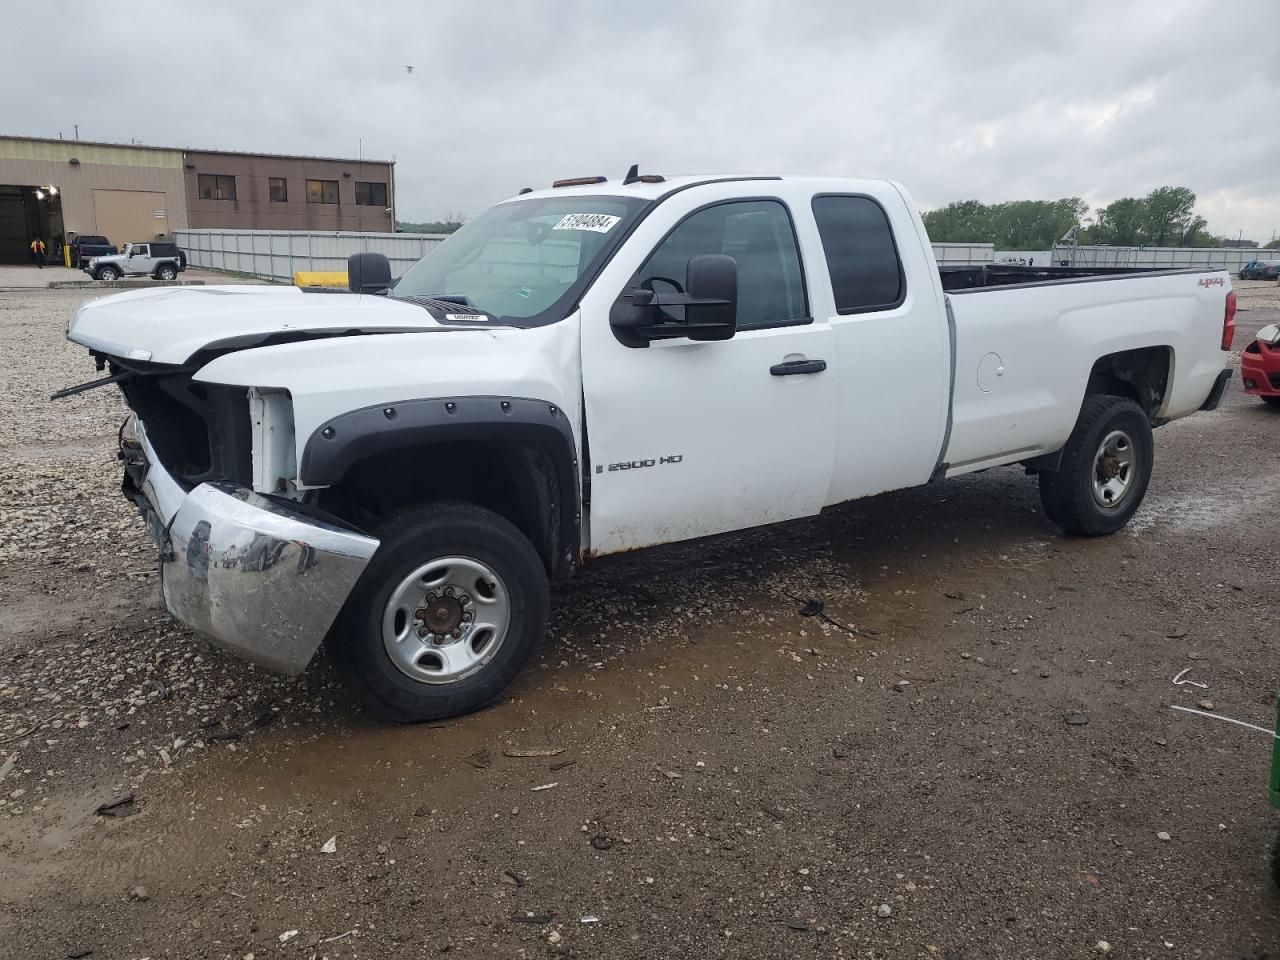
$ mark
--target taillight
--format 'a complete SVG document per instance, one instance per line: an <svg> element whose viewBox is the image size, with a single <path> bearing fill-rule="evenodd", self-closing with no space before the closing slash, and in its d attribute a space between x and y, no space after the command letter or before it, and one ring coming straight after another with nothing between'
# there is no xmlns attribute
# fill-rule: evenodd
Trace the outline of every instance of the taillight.
<svg viewBox="0 0 1280 960"><path fill-rule="evenodd" d="M1227 351L1231 349L1235 331L1235 317L1237 306L1237 297L1234 291L1226 293L1226 297L1221 346L1222 351Z"/></svg>

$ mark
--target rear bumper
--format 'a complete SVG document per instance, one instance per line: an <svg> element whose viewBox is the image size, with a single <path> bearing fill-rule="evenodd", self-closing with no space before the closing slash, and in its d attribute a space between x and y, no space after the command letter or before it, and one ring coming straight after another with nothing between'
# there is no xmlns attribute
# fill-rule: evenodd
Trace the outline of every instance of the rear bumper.
<svg viewBox="0 0 1280 960"><path fill-rule="evenodd" d="M188 492L163 468L148 440L144 425L132 416L121 433L122 456L126 466L125 493L139 506L152 536L160 545L161 586L166 607L174 617L235 654L288 675L301 672L312 657L378 545L378 540L301 513L287 504L226 483L203 483Z"/></svg>
<svg viewBox="0 0 1280 960"><path fill-rule="evenodd" d="M1201 406L1201 411L1212 411L1218 409L1232 374L1228 368L1219 373L1209 394Z"/></svg>

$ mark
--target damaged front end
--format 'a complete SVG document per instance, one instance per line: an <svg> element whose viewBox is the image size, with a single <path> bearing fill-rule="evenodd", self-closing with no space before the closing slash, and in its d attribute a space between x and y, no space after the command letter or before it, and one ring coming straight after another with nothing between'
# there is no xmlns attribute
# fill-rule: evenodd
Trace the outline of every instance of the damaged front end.
<svg viewBox="0 0 1280 960"><path fill-rule="evenodd" d="M120 430L120 456L125 468L124 493L140 508L149 532L160 546L161 585L166 607L177 619L236 654L274 670L296 675L306 667L377 547L379 542L330 518L314 515L300 504L259 494L233 482L210 480L194 485L182 482L167 470L144 420L134 414Z"/></svg>

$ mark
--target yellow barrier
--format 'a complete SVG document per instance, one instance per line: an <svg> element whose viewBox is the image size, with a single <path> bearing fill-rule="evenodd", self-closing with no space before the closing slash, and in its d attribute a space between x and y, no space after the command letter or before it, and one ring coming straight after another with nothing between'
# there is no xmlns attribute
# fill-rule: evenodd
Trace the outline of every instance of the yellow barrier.
<svg viewBox="0 0 1280 960"><path fill-rule="evenodd" d="M346 288L348 284L348 272L299 271L294 273L293 278L294 285L300 287L333 287Z"/></svg>

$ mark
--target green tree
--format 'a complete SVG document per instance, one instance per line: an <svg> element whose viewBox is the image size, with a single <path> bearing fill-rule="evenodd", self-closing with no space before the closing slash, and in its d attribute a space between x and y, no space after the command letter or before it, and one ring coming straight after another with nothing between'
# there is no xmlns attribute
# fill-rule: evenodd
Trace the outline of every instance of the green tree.
<svg viewBox="0 0 1280 960"><path fill-rule="evenodd" d="M1275 249L1280 249L1280 239L1274 239L1269 242L1261 248L1270 250Z"/></svg>
<svg viewBox="0 0 1280 960"><path fill-rule="evenodd" d="M998 249L1015 250L1047 249L1074 226L1079 226L1089 207L1079 198L1065 198L1051 201L1023 200L988 205L976 200L959 201L922 215L931 240L935 242L993 242Z"/></svg>
<svg viewBox="0 0 1280 960"><path fill-rule="evenodd" d="M1195 213L1196 194L1187 187L1159 187L1142 198L1123 197L1097 210L1094 223L1082 238L1081 242L1120 245L1172 246L1211 246L1219 243L1221 239L1209 233L1205 219Z"/></svg>

